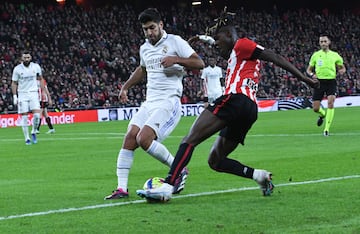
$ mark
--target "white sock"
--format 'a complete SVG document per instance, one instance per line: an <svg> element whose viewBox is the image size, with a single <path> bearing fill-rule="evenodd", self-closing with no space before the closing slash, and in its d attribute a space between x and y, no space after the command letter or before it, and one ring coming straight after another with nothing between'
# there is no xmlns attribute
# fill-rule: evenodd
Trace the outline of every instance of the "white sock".
<svg viewBox="0 0 360 234"><path fill-rule="evenodd" d="M153 141L149 148L146 152L161 162L169 167L171 167L172 164L174 160L174 158L165 146L159 142L158 142L154 140Z"/></svg>
<svg viewBox="0 0 360 234"><path fill-rule="evenodd" d="M37 126L39 125L40 119L40 113L34 113L33 116L33 120L32 129L31 133L33 134L36 133Z"/></svg>
<svg viewBox="0 0 360 234"><path fill-rule="evenodd" d="M263 170L255 169L254 168L253 179L257 181L259 178L263 173L262 174Z"/></svg>
<svg viewBox="0 0 360 234"><path fill-rule="evenodd" d="M116 172L118 179L118 187L116 188L121 188L122 190L126 192L127 191L128 179L129 174L131 166L132 166L134 155L134 151L125 149L121 149L118 155L117 164L117 168Z"/></svg>
<svg viewBox="0 0 360 234"><path fill-rule="evenodd" d="M22 120L21 124L23 133L25 138L25 141L31 138L29 137L28 124L28 115L26 114L27 115L22 115Z"/></svg>

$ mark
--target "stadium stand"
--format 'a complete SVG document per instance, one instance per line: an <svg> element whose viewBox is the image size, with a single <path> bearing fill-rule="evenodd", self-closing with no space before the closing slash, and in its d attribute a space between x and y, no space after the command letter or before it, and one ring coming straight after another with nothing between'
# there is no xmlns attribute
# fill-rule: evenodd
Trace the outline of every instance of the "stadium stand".
<svg viewBox="0 0 360 234"><path fill-rule="evenodd" d="M138 10L130 4L95 7L84 7L73 4L64 5L54 4L13 3L5 1L0 7L0 113L13 113L17 110L12 104L12 96L10 87L12 70L18 62L22 48L32 51L33 59L41 65L53 100L57 109L61 110L72 109L88 109L112 106L124 106L118 102L118 93L122 85L139 62L138 50L144 39L143 34L137 20ZM339 89L339 96L360 95L360 84L359 67L360 61L358 40L360 20L359 13L348 10L333 12L325 8L318 10L303 8L288 10L279 10L275 6L269 10L246 10L243 6L233 10L236 14L236 20L239 24L239 31L246 31L246 35L266 47L279 52L297 66L301 71L305 71L309 57L315 48L318 48L317 40L319 33L327 32L333 40L332 48L342 55L348 71L346 76L338 77ZM165 31L178 34L186 38L203 33L206 27L212 20L212 16L216 15L217 9L212 7L204 8L185 7L181 8L173 6L166 9L160 9L165 19ZM311 96L311 90L288 73L268 63L262 63L264 67L258 95L259 98L283 99L301 96L306 97ZM188 71L184 81L184 91L182 100L185 104L199 102L203 99L200 89L200 71ZM125 106L139 106L145 97L145 81L129 91L129 102ZM194 47L203 58L213 54L212 49L202 44L198 44ZM219 57L218 65L225 68L226 62Z"/></svg>

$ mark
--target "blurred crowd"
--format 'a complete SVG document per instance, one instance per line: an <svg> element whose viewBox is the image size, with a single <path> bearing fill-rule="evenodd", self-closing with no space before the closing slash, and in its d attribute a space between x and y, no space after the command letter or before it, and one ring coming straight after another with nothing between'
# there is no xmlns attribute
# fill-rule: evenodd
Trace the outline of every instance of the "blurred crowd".
<svg viewBox="0 0 360 234"><path fill-rule="evenodd" d="M6 2L0 5L0 113L9 113L17 110L12 104L11 82L12 70L20 61L21 52L25 49L31 51L33 61L40 64L55 106L58 110L71 109L88 109L115 106L139 106L145 97L146 80L137 85L128 92L130 102L122 105L117 98L122 85L139 63L139 47L144 41L144 36L140 25L137 20L138 12L131 5L109 6L87 9L74 5L56 5L40 6L29 4L14 4ZM243 8L234 10L239 32L254 40L265 47L276 51L288 59L302 71L305 72L311 54L319 49L318 37L321 32L329 35L332 40L331 48L342 55L348 74L337 78L339 89L339 96L360 95L359 54L360 16L348 11L334 14L325 9L319 12L308 9L302 9L280 12L274 7L272 11L247 11ZM270 63L262 63L262 77L259 88L258 98L280 99L311 96L312 90L304 84L296 80L293 75ZM202 34L218 15L217 9L179 8L158 9L163 13L166 32L181 35L185 40L196 34ZM200 85L200 72L188 70L184 78L183 103L197 103L203 100ZM226 70L226 61L216 55L215 49L198 42L193 47L207 63L207 57L214 55L219 59L217 65Z"/></svg>

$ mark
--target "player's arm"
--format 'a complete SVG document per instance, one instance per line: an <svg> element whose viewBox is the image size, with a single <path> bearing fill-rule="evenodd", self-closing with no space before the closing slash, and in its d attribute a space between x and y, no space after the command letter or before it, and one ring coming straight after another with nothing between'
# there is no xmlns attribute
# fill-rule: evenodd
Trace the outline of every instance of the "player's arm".
<svg viewBox="0 0 360 234"><path fill-rule="evenodd" d="M18 82L13 80L12 79L11 88L13 95L13 104L16 105L17 105L18 100L16 99L18 99L17 96L17 92Z"/></svg>
<svg viewBox="0 0 360 234"><path fill-rule="evenodd" d="M52 101L51 96L45 81L44 78L42 78L41 83L43 83L44 87L44 91L46 96L47 96L49 105L52 105Z"/></svg>
<svg viewBox="0 0 360 234"><path fill-rule="evenodd" d="M130 76L128 80L124 83L120 91L119 96L119 100L123 103L124 103L128 102L128 98L127 93L128 93L128 89L142 81L145 77L146 75L146 71L145 67L139 66L135 69L135 70Z"/></svg>
<svg viewBox="0 0 360 234"><path fill-rule="evenodd" d="M181 57L177 56L168 56L163 58L161 62L161 63L165 68L168 67L169 67L175 64L178 64L189 69L203 69L205 66L204 62L199 56L197 53L193 53L190 57L186 58Z"/></svg>
<svg viewBox="0 0 360 234"><path fill-rule="evenodd" d="M39 82L40 84L41 93L46 93L45 88L45 84L43 76L39 73L37 73L37 80L41 81Z"/></svg>
<svg viewBox="0 0 360 234"><path fill-rule="evenodd" d="M312 78L316 78L315 69L315 67L311 65L309 65L306 70L307 74Z"/></svg>
<svg viewBox="0 0 360 234"><path fill-rule="evenodd" d="M265 61L272 62L278 66L290 72L294 75L300 80L303 81L312 87L319 87L319 81L316 79L312 79L306 76L292 64L288 61L282 56L276 53L271 50L257 47L254 51L252 58L257 58Z"/></svg>
<svg viewBox="0 0 360 234"><path fill-rule="evenodd" d="M336 65L337 69L339 74L342 75L346 73L346 67L342 64L340 65Z"/></svg>
<svg viewBox="0 0 360 234"><path fill-rule="evenodd" d="M224 93L225 89L225 78L224 77L220 77L220 82L222 93Z"/></svg>

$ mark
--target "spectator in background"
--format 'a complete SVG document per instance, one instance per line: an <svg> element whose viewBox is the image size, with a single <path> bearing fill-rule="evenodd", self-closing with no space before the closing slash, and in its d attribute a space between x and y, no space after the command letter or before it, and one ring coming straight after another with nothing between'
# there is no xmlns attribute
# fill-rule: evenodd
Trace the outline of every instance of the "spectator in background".
<svg viewBox="0 0 360 234"><path fill-rule="evenodd" d="M0 22L0 89L6 85L10 86L12 69L17 65L18 60L15 55L24 48L34 52L33 61L38 63L44 70L49 72L46 78L51 96L55 106L61 106L65 109L77 107L73 102L68 102L66 90L71 87L76 87L81 108L98 108L92 100L93 91L89 88L87 92L79 93L83 86L91 86L98 79L104 86L107 92L113 97L109 99L112 106L126 106L118 100L118 94L123 84L139 62L138 45L142 43L143 38L136 22L137 15L133 6L128 4L115 4L111 6L86 9L70 4L63 6L48 4L52 7L40 4L35 7L30 3L23 3L21 8L15 3L5 0L0 5ZM237 9L236 20L241 21L249 36L264 46L272 48L294 63L301 71L305 72L314 44L313 39L319 30L326 30L337 46L336 50L342 55L349 74L348 78L338 84L339 88L344 86L347 91L343 95L355 95L360 94L360 69L356 69L359 63L360 51L358 47L358 32L359 18L357 14L348 10L339 11L335 13L330 11L325 15L314 10L305 8L288 11L280 11L268 12L264 10L245 11L241 8ZM217 10L211 7L206 9L194 7L190 9L175 8L163 8L161 13L165 15L164 24L169 25L168 32L180 35L184 38L189 38L193 33L201 35L202 30L209 21L209 17ZM264 94L258 97L282 99L285 92L273 92L282 85L281 78L285 75L289 76L288 82L294 78L291 74L287 74L268 63L262 63L262 77L270 77L260 81L260 86L264 86ZM197 101L196 95L201 90L199 74L188 72L185 76L190 83L184 82L184 91L187 91L189 104ZM203 59L207 55L216 57L218 66L224 69L227 61L214 54L209 46L200 44L193 47ZM140 105L145 99L146 82L143 81L136 85L141 92L140 98L135 95L129 96L130 102L135 105ZM312 92L295 79L288 92L297 95L303 90L303 95L312 96ZM3 111L15 112L16 109L8 99L4 100ZM105 81L102 75L104 71L109 74ZM284 88L289 88L289 83L285 83ZM304 33L298 33L300 29Z"/></svg>

